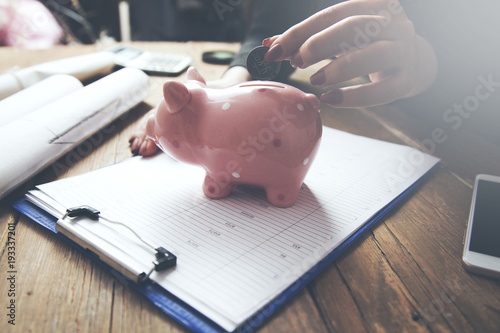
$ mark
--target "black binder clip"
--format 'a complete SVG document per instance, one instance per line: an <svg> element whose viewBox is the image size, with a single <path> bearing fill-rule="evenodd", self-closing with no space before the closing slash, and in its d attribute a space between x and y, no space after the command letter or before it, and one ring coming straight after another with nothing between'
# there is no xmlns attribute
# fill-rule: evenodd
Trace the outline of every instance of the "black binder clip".
<svg viewBox="0 0 500 333"><path fill-rule="evenodd" d="M126 228L136 236L141 241L152 249L156 250L155 259L153 262L154 266L147 274L144 272L137 277L137 282L141 283L147 280L153 271L162 271L176 266L177 258L174 254L162 247L155 248L154 246L147 242L138 234L132 229L125 224L120 222L110 220L100 215L100 211L92 207L86 205L78 206L67 209L62 219L63 220L67 217L86 217L95 220L101 219L107 222L120 225Z"/></svg>
<svg viewBox="0 0 500 333"><path fill-rule="evenodd" d="M157 251L155 255L156 260L153 261L154 267L147 274L143 272L138 277L138 283L141 283L147 280L154 270L155 271L159 272L176 266L177 258L174 254L162 247L159 247L155 249Z"/></svg>
<svg viewBox="0 0 500 333"><path fill-rule="evenodd" d="M92 207L85 205L81 205L83 206L78 206L70 208L67 209L65 214L62 218L63 220L67 217L87 217L93 220L97 220L99 219L100 211Z"/></svg>
<svg viewBox="0 0 500 333"><path fill-rule="evenodd" d="M156 249L157 253L155 255L156 259L153 263L156 271L161 271L175 266L176 265L177 257L173 254L164 248L160 247Z"/></svg>

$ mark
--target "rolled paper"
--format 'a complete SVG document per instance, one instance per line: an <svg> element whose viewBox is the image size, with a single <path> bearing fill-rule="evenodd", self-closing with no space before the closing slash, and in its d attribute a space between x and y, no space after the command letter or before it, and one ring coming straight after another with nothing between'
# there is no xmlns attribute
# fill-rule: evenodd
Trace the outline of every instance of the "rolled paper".
<svg viewBox="0 0 500 333"><path fill-rule="evenodd" d="M49 77L0 101L0 127L8 123L38 109L82 88L83 84L73 76L61 74L57 74Z"/></svg>
<svg viewBox="0 0 500 333"><path fill-rule="evenodd" d="M0 199L28 179L51 164L57 159L139 103L149 94L149 77L141 70L130 68L124 68L97 81L73 93L9 123L0 128L0 142L5 142L0 148Z"/></svg>
<svg viewBox="0 0 500 333"><path fill-rule="evenodd" d="M5 98L15 93L33 85L55 74L65 74L73 76L80 80L84 80L100 73L109 73L115 64L115 55L111 52L103 51L47 62L0 75L0 99Z"/></svg>

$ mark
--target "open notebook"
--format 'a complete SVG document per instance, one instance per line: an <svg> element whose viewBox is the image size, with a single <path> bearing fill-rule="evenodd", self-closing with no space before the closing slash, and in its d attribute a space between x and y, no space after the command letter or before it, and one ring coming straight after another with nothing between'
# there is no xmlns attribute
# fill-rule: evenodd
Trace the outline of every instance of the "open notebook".
<svg viewBox="0 0 500 333"><path fill-rule="evenodd" d="M281 305L314 276L323 267L331 261L418 183L426 173L438 163L438 159L408 147L357 136L325 127L320 150L307 176L296 203L288 208L278 208L268 204L264 192L256 188L238 187L226 199L214 200L205 198L202 191L204 172L201 168L177 162L163 153L149 159L138 157L86 174L42 185L27 195L30 200L59 219L67 208L85 204L100 210L102 215L109 219L125 223L150 243L164 247L177 256L177 267L161 273L153 272L150 287L136 287L157 305L191 329L197 331L219 331L250 330L274 309L276 304ZM66 222L74 233L127 265L132 271L150 271L153 252L123 227L86 219ZM168 296L164 303L150 293L164 293Z"/></svg>

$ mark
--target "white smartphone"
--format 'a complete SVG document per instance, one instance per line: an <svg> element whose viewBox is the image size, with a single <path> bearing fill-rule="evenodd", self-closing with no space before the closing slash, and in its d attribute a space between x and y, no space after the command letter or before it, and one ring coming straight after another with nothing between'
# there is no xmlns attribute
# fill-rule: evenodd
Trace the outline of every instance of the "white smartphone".
<svg viewBox="0 0 500 333"><path fill-rule="evenodd" d="M179 75L188 68L192 61L191 57L185 54L167 53L157 53L139 50L131 47L121 46L111 50L115 55L115 64L121 67L132 67L140 69L150 75L169 76L175 76Z"/></svg>
<svg viewBox="0 0 500 333"><path fill-rule="evenodd" d="M468 224L464 241L463 265L468 271L493 277L500 278L500 177L491 175L479 174L475 180L474 188Z"/></svg>

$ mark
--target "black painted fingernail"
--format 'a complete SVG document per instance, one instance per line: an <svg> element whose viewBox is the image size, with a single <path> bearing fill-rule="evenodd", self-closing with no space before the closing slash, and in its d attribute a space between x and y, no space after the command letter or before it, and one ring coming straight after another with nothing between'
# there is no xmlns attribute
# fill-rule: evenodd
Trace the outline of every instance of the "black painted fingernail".
<svg viewBox="0 0 500 333"><path fill-rule="evenodd" d="M334 105L341 104L343 101L343 95L341 90L333 90L329 92L322 95L321 97L321 101L328 104Z"/></svg>
<svg viewBox="0 0 500 333"><path fill-rule="evenodd" d="M300 68L304 63L302 58L299 52L297 52L292 56L290 60L290 64L295 68Z"/></svg>
<svg viewBox="0 0 500 333"><path fill-rule="evenodd" d="M283 49L281 45L280 44L276 44L272 46L265 55L264 58L266 62L272 62L278 59L282 55L283 51Z"/></svg>
<svg viewBox="0 0 500 333"><path fill-rule="evenodd" d="M310 83L317 86L323 85L326 81L326 78L325 71L322 69L312 75L310 79Z"/></svg>

